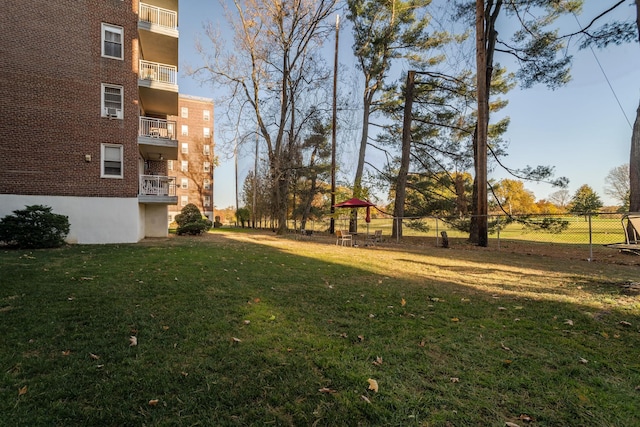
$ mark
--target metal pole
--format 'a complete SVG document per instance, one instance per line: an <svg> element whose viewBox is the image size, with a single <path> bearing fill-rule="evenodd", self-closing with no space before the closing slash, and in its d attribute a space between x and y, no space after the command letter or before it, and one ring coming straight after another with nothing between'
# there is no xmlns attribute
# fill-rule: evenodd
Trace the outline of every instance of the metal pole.
<svg viewBox="0 0 640 427"><path fill-rule="evenodd" d="M589 239L589 252L590 254L588 260L590 263L593 259L593 255L592 240L592 216L590 212L588 215Z"/></svg>

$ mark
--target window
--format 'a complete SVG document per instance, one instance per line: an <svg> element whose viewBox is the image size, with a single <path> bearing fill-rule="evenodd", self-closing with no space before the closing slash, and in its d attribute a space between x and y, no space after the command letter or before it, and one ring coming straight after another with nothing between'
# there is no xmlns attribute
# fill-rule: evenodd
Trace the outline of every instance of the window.
<svg viewBox="0 0 640 427"><path fill-rule="evenodd" d="M183 172L187 172L188 170L188 161L183 160L182 162L181 160L181 171Z"/></svg>
<svg viewBox="0 0 640 427"><path fill-rule="evenodd" d="M181 178L181 188L184 189L188 189L188 178Z"/></svg>
<svg viewBox="0 0 640 427"><path fill-rule="evenodd" d="M172 171L173 169L173 160L168 160L167 163L167 167L169 171Z"/></svg>
<svg viewBox="0 0 640 427"><path fill-rule="evenodd" d="M122 86L111 85L107 84L102 84L102 117L116 118L121 119L123 118L123 90Z"/></svg>
<svg viewBox="0 0 640 427"><path fill-rule="evenodd" d="M203 172L207 172L206 173L210 172L210 162L204 162L203 167Z"/></svg>
<svg viewBox="0 0 640 427"><path fill-rule="evenodd" d="M209 138L210 136L210 128L206 127L204 128L203 129L203 134L204 138Z"/></svg>
<svg viewBox="0 0 640 427"><path fill-rule="evenodd" d="M105 57L117 59L123 59L123 28L103 23L102 24L102 56Z"/></svg>
<svg viewBox="0 0 640 427"><path fill-rule="evenodd" d="M122 145L110 144L101 144L101 178L123 178L123 172L122 168L123 162L123 149Z"/></svg>
<svg viewBox="0 0 640 427"><path fill-rule="evenodd" d="M206 178L205 178L203 182L203 187L205 190L209 190L210 188L210 180Z"/></svg>
<svg viewBox="0 0 640 427"><path fill-rule="evenodd" d="M203 154L207 156L209 156L211 152L210 145L206 144L203 147Z"/></svg>
<svg viewBox="0 0 640 427"><path fill-rule="evenodd" d="M188 196L181 196L181 206L186 206L188 203Z"/></svg>
<svg viewBox="0 0 640 427"><path fill-rule="evenodd" d="M204 196L203 205L205 207L209 207L210 205L210 196Z"/></svg>
<svg viewBox="0 0 640 427"><path fill-rule="evenodd" d="M184 118L188 118L188 108L186 107L181 107L181 117Z"/></svg>
<svg viewBox="0 0 640 427"><path fill-rule="evenodd" d="M182 125L182 136L188 136L188 125Z"/></svg>
<svg viewBox="0 0 640 427"><path fill-rule="evenodd" d="M209 121L210 119L210 111L208 110L203 110L203 120L205 121Z"/></svg>
<svg viewBox="0 0 640 427"><path fill-rule="evenodd" d="M188 154L188 143L182 143L181 148L182 155L183 154Z"/></svg>

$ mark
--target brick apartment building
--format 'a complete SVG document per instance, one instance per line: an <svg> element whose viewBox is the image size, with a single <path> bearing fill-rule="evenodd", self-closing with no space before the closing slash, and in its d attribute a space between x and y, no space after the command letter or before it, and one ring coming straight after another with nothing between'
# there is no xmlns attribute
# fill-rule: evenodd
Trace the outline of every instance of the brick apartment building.
<svg viewBox="0 0 640 427"><path fill-rule="evenodd" d="M113 243L136 242L146 237L166 236L170 208L180 208L175 179L167 168L170 159L174 168L180 156L178 125L179 101L177 80L178 66L178 0L59 0L53 1L5 0L0 16L0 218L27 205L40 204L51 206L54 212L68 216L72 228L67 240L72 243ZM204 132L199 140L187 140L188 150L206 150ZM207 185L203 178L187 184L188 188ZM207 200L203 197L198 206L205 208ZM185 98L185 102L198 104L203 102ZM198 199L189 192L187 200ZM209 123L214 118L211 104ZM197 125L184 122L189 127Z"/></svg>
<svg viewBox="0 0 640 427"><path fill-rule="evenodd" d="M213 130L213 99L186 95L179 95L179 115L168 118L176 122L179 142L178 153L178 159L167 161L168 174L176 177L176 194L178 198L178 204L169 206L169 222L173 221L182 208L190 203L195 204L203 214L213 221L213 173L214 153Z"/></svg>

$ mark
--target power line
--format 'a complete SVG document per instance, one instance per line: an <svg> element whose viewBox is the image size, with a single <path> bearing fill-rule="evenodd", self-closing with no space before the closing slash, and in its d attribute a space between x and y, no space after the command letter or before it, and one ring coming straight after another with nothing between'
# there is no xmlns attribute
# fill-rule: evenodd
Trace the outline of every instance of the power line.
<svg viewBox="0 0 640 427"><path fill-rule="evenodd" d="M633 127L614 89L608 77L597 56L592 46L589 46L589 48L593 54L594 58L600 69L614 97L622 113L630 128L633 129ZM580 29L582 30L582 26L574 12L573 15Z"/></svg>

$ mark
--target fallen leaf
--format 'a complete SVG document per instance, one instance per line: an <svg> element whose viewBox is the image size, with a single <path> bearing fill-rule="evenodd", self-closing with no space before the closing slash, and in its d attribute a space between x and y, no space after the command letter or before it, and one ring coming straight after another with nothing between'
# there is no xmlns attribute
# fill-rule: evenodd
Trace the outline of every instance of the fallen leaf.
<svg viewBox="0 0 640 427"><path fill-rule="evenodd" d="M371 404L371 402L366 396L362 395L361 394L361 398L367 403Z"/></svg>
<svg viewBox="0 0 640 427"><path fill-rule="evenodd" d="M18 396L26 395L28 387L26 385L22 387L18 390Z"/></svg>
<svg viewBox="0 0 640 427"><path fill-rule="evenodd" d="M453 322L458 322L460 321L459 318L455 317L450 320Z"/></svg>
<svg viewBox="0 0 640 427"><path fill-rule="evenodd" d="M370 378L367 380L369 384L368 390L373 390L374 392L378 392L378 384L376 380Z"/></svg>
<svg viewBox="0 0 640 427"><path fill-rule="evenodd" d="M188 375L188 373L183 371L182 370L181 374L183 377L187 377Z"/></svg>
<svg viewBox="0 0 640 427"><path fill-rule="evenodd" d="M503 344L505 343L501 343L501 348L507 351L511 351L512 350L508 347Z"/></svg>
<svg viewBox="0 0 640 427"><path fill-rule="evenodd" d="M500 311L504 311L508 310L506 308L501 306L502 307L498 307L498 310Z"/></svg>
<svg viewBox="0 0 640 427"><path fill-rule="evenodd" d="M581 357L579 358L579 362L583 364L587 364L588 362L588 360Z"/></svg>
<svg viewBox="0 0 640 427"><path fill-rule="evenodd" d="M96 360L100 359L100 356L97 355L92 353L89 353L90 358L94 360Z"/></svg>
<svg viewBox="0 0 640 427"><path fill-rule="evenodd" d="M343 333L339 336L342 338L346 338L348 337L347 333Z"/></svg>
<svg viewBox="0 0 640 427"><path fill-rule="evenodd" d="M232 337L232 341L238 343L242 342L242 340L238 338L234 337Z"/></svg>
<svg viewBox="0 0 640 427"><path fill-rule="evenodd" d="M382 365L383 361L382 357L378 356L377 356L375 361L371 362L376 366L378 366Z"/></svg>
<svg viewBox="0 0 640 427"><path fill-rule="evenodd" d="M165 325L161 327L163 328L162 329L166 331L170 329L170 327L166 325Z"/></svg>
<svg viewBox="0 0 640 427"><path fill-rule="evenodd" d="M505 426L508 427L520 427L519 425L511 422L505 422Z"/></svg>
<svg viewBox="0 0 640 427"><path fill-rule="evenodd" d="M572 320L568 319L566 319L564 323L565 324L572 326L574 325L574 322Z"/></svg>
<svg viewBox="0 0 640 427"><path fill-rule="evenodd" d="M148 404L151 406L156 406L159 402L159 400L157 399L151 399L153 400L149 400Z"/></svg>
<svg viewBox="0 0 640 427"><path fill-rule="evenodd" d="M269 319L270 321L274 321L276 318L276 316L275 315L271 315Z"/></svg>
<svg viewBox="0 0 640 427"><path fill-rule="evenodd" d="M336 393L336 390L335 390L325 387L321 388L318 391L322 393L326 393L330 394L332 393Z"/></svg>
<svg viewBox="0 0 640 427"><path fill-rule="evenodd" d="M250 320L245 320L242 322L246 325L250 324Z"/></svg>
<svg viewBox="0 0 640 427"><path fill-rule="evenodd" d="M532 422L533 420L533 418L526 414L520 414L520 416L518 418L519 420L527 422Z"/></svg>
<svg viewBox="0 0 640 427"><path fill-rule="evenodd" d="M405 307L404 306L406 305L406 301L403 297L401 300L401 306Z"/></svg>
<svg viewBox="0 0 640 427"><path fill-rule="evenodd" d="M626 321L620 321L619 324L625 326L630 327L628 326L632 326L631 323L630 323Z"/></svg>
<svg viewBox="0 0 640 427"><path fill-rule="evenodd" d="M64 350L66 351L62 351L62 355L65 356L69 356L71 353L71 351L69 350Z"/></svg>
<svg viewBox="0 0 640 427"><path fill-rule="evenodd" d="M369 318L374 318L375 316L375 314L369 314Z"/></svg>
<svg viewBox="0 0 640 427"><path fill-rule="evenodd" d="M425 340L422 340L419 344L418 343L419 347L425 347L426 343Z"/></svg>
<svg viewBox="0 0 640 427"><path fill-rule="evenodd" d="M455 377L451 377L450 380L453 383L459 383L460 379L459 381L459 378Z"/></svg>
<svg viewBox="0 0 640 427"><path fill-rule="evenodd" d="M363 342L365 338L364 337L363 335L358 335L358 340L361 342Z"/></svg>
<svg viewBox="0 0 640 427"><path fill-rule="evenodd" d="M603 331L599 334L603 337L607 339L609 338L609 334L606 332Z"/></svg>

